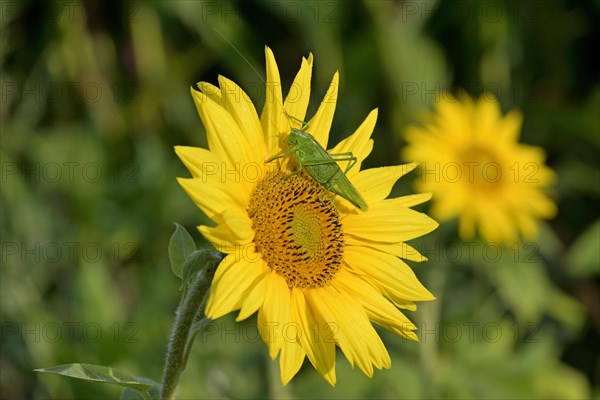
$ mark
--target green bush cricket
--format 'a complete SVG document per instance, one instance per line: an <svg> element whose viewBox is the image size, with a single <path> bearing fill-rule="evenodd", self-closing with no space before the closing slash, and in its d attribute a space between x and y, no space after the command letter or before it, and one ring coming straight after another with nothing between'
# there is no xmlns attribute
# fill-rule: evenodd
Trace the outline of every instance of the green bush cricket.
<svg viewBox="0 0 600 400"><path fill-rule="evenodd" d="M271 157L265 161L267 163L279 158L285 157L294 153L299 167L289 176L300 173L303 168L312 178L327 190L321 195L321 199L329 192L333 193L342 197L362 211L366 211L369 207L360 193L347 178L346 173L357 163L357 158L350 152L335 154L329 154L315 139L311 134L307 132L308 124L288 114L281 104L285 116L301 124L301 129L290 127L291 131L287 139L290 149L279 154ZM235 50L254 71L266 85L266 81L237 48L220 32L216 28L210 27L220 36ZM349 161L344 171L337 165L338 161Z"/></svg>
<svg viewBox="0 0 600 400"><path fill-rule="evenodd" d="M311 134L307 132L308 124L290 115L284 110L287 117L292 119L302 124L300 129L291 127L291 131L287 139L290 149L282 153L269 158L265 161L270 162L276 159L288 156L294 153L299 167L291 174L293 175L301 172L303 168L312 178L323 186L326 190L321 197L325 196L330 190L334 195L339 195L351 203L362 211L368 210L368 205L360 193L352 184L347 177L346 174L358 160L351 152L335 154L329 154L315 139ZM340 161L349 161L346 168L343 172L337 163Z"/></svg>

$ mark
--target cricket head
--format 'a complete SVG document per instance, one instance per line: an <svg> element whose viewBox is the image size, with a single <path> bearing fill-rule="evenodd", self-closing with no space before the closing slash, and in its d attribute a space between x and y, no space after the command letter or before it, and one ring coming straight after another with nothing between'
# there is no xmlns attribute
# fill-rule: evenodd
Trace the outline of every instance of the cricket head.
<svg viewBox="0 0 600 400"><path fill-rule="evenodd" d="M296 146L311 140L312 138L310 134L302 130L296 128L292 128L287 140L290 147Z"/></svg>

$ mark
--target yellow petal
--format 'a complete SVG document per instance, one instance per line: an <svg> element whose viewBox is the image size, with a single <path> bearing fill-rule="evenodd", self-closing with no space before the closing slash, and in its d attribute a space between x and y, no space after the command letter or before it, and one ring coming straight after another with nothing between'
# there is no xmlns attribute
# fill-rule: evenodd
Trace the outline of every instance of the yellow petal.
<svg viewBox="0 0 600 400"><path fill-rule="evenodd" d="M395 243L410 240L428 233L438 227L438 223L423 213L418 212L408 208L396 206L395 202L388 200L373 204L367 212L350 214L346 215L343 221L344 231L346 234L368 240L390 243Z"/></svg>
<svg viewBox="0 0 600 400"><path fill-rule="evenodd" d="M267 273L264 273L255 283L253 287L249 290L247 295L242 301L240 311L236 319L237 322L241 321L247 318L256 312L263 305L266 292L266 279Z"/></svg>
<svg viewBox="0 0 600 400"><path fill-rule="evenodd" d="M381 294L381 292L361 278L361 277L346 270L342 269L337 274L332 284L340 290L350 294L350 296L358 300L362 305L367 313L369 319L378 324L395 333L405 337L413 337L412 331L416 329L415 325L401 312Z"/></svg>
<svg viewBox="0 0 600 400"><path fill-rule="evenodd" d="M206 149L197 147L181 146L175 146L175 151L177 155L191 173L193 177L197 177L218 175L219 165L220 161L214 153Z"/></svg>
<svg viewBox="0 0 600 400"><path fill-rule="evenodd" d="M474 212L471 210L465 209L460 216L459 221L459 236L464 240L470 240L474 238L475 234L476 217ZM444 218L440 218L443 220Z"/></svg>
<svg viewBox="0 0 600 400"><path fill-rule="evenodd" d="M420 252L413 247L403 242L391 243L379 242L347 235L345 238L345 244L348 246L364 246L371 247L380 251L386 252L398 257L417 262L423 262L428 260L427 257L423 256Z"/></svg>
<svg viewBox="0 0 600 400"><path fill-rule="evenodd" d="M225 183L233 181L240 184L246 188L246 192L250 192L252 184L240 178L242 169L248 164L254 162L250 152L250 147L244 135L240 130L237 124L230 114L225 108L209 98L202 93L192 89L192 95L199 114L206 129L207 139L210 150L216 153L217 157L226 163L226 169L223 173Z"/></svg>
<svg viewBox="0 0 600 400"><path fill-rule="evenodd" d="M236 186L228 186L214 182L212 178L208 178L207 182L203 182L203 178L177 178L178 182L194 202L211 220L216 221L219 215L223 214L226 210L243 207L241 196L231 193L231 188Z"/></svg>
<svg viewBox="0 0 600 400"><path fill-rule="evenodd" d="M305 353L297 338L296 340L288 339L289 340L284 340L280 357L280 375L282 383L284 386L288 384L291 379L297 374L303 363L305 357Z"/></svg>
<svg viewBox="0 0 600 400"><path fill-rule="evenodd" d="M284 339L284 329L288 326L291 317L290 302L290 291L285 280L280 275L275 272L271 272L267 277L267 284L265 297L263 305L259 310L258 319L258 326L261 336L269 349L269 354L272 359L276 357L283 345Z"/></svg>
<svg viewBox="0 0 600 400"><path fill-rule="evenodd" d="M542 191L538 190L536 191L531 191L526 198L521 198L522 202L526 205L528 210L530 210L532 214L538 217L545 218L549 219L554 217L557 211L556 204L549 199Z"/></svg>
<svg viewBox="0 0 600 400"><path fill-rule="evenodd" d="M198 228L202 235L213 244L216 249L229 254L242 251L247 251L254 237L254 232L252 228L252 222L245 213L237 208L225 210L222 214L213 217L220 224L215 227L199 226Z"/></svg>
<svg viewBox="0 0 600 400"><path fill-rule="evenodd" d="M238 245L238 241L237 237L229 228L226 224L222 223L215 227L211 227L202 225L197 227L198 231L219 251L228 254L234 254Z"/></svg>
<svg viewBox="0 0 600 400"><path fill-rule="evenodd" d="M331 150L328 152L331 154L337 154L351 152L357 159L357 161L353 168L347 172L347 176L350 178L355 175L360 171L362 163L366 157L370 154L373 146L373 141L370 137L376 124L378 110L374 108L363 122L352 135L343 140Z"/></svg>
<svg viewBox="0 0 600 400"><path fill-rule="evenodd" d="M417 307L413 301L402 299L396 295L392 292L384 288L380 288L385 297L391 301L397 308L401 309L405 309L411 311L416 311Z"/></svg>
<svg viewBox="0 0 600 400"><path fill-rule="evenodd" d="M420 301L433 300L434 296L423 286L409 266L397 257L377 250L366 247L354 246L345 247L344 254L344 260L354 273L364 274L372 278L376 283L378 288L384 288L390 293L402 299L414 301Z"/></svg>
<svg viewBox="0 0 600 400"><path fill-rule="evenodd" d="M416 167L415 163L396 166L391 166L378 168L374 168L361 171L355 176L352 182L357 189L363 196L369 205L384 199L389 195L393 186L397 180L412 170Z"/></svg>
<svg viewBox="0 0 600 400"><path fill-rule="evenodd" d="M207 82L198 82L197 85L201 92L203 93L217 104L223 104L223 98L222 100L221 90L217 87Z"/></svg>
<svg viewBox="0 0 600 400"><path fill-rule="evenodd" d="M455 185L451 186L446 186L446 191L442 192L438 190L435 194L435 200L430 209L430 214L440 221L445 221L453 218L458 214L465 212L475 213L473 206L469 206L469 199L474 200L475 194L470 191L464 190L460 190L459 186ZM435 186L433 183L431 186Z"/></svg>
<svg viewBox="0 0 600 400"><path fill-rule="evenodd" d="M429 192L430 193L423 193L407 195L391 199L384 200L390 204L402 207L412 207L423 203L431 199L433 193Z"/></svg>
<svg viewBox="0 0 600 400"><path fill-rule="evenodd" d="M336 71L328 89L316 113L309 122L309 128L308 130L322 147L326 149L328 143L329 135L335 111L337 100L339 81L339 73Z"/></svg>
<svg viewBox="0 0 600 400"><path fill-rule="evenodd" d="M508 143L517 141L519 139L523 118L523 114L516 110L512 110L506 114L504 118L499 123L498 135L503 141Z"/></svg>
<svg viewBox="0 0 600 400"><path fill-rule="evenodd" d="M289 115L303 122L306 116L306 111L309 103L311 90L310 89L312 70L312 63L313 59L312 54L310 54L308 60L303 58L302 61L301 67L290 88L284 103L284 108ZM299 121L288 120L288 118L284 118L280 127L280 131L289 130L290 124L295 125L298 129L300 126Z"/></svg>
<svg viewBox="0 0 600 400"><path fill-rule="evenodd" d="M435 123L444 128L440 131L438 127L434 130L434 135L442 135L443 134L455 136L461 136L470 135L471 131L470 118L465 118L465 115L471 116L463 110L468 106L469 102L462 102L450 95L446 95L441 98L443 99L436 106L437 114L430 114L431 118L434 119Z"/></svg>
<svg viewBox="0 0 600 400"><path fill-rule="evenodd" d="M487 207L484 210L482 206L479 212L484 215L479 216L481 234L489 243L503 243L509 245L515 243L517 236L516 227L505 212L499 208Z"/></svg>
<svg viewBox="0 0 600 400"><path fill-rule="evenodd" d="M237 260L234 255L227 255L219 265L215 273L212 283L206 310L207 317L214 319L218 318L230 312L240 308L243 300L248 291L253 287L264 271L263 265L259 263L254 263L243 260Z"/></svg>
<svg viewBox="0 0 600 400"><path fill-rule="evenodd" d="M326 321L328 327L331 331L336 342L352 366L357 362L364 364L369 364L363 355L367 353L366 345L360 341L356 344L352 345L346 337L345 332L340 332L340 323L337 321L335 313L332 311L332 307L336 307L338 302L322 287L306 291L306 299L310 307L314 312L319 320ZM350 339L355 339L353 334ZM343 319L348 317L346 314Z"/></svg>
<svg viewBox="0 0 600 400"><path fill-rule="evenodd" d="M335 385L336 380L335 371L335 342L332 336L328 338L330 330L326 323L317 319L310 307L307 303L302 290L294 288L291 293L291 301L292 321L298 324L302 330L300 341L304 350L310 361L315 368L331 385Z"/></svg>
<svg viewBox="0 0 600 400"><path fill-rule="evenodd" d="M265 47L266 65L267 74L266 83L266 94L264 107L260 119L264 135L264 139L266 150L266 155L271 156L281 152L280 137L282 132L280 132L281 120L284 116L282 108L283 103L282 98L282 92L279 71L273 53L270 48Z"/></svg>
<svg viewBox="0 0 600 400"><path fill-rule="evenodd" d="M262 164L267 157L264 145L264 136L260 122L255 108L249 96L236 84L232 81L222 76L219 76L219 83L222 89L224 106L237 123L238 127L243 133L248 145L248 149L253 162Z"/></svg>
<svg viewBox="0 0 600 400"><path fill-rule="evenodd" d="M497 135L496 128L501 117L499 104L493 95L489 93L484 93L476 103L474 115L475 119L475 127L474 132L476 136L487 138L490 134Z"/></svg>
<svg viewBox="0 0 600 400"><path fill-rule="evenodd" d="M367 376L372 377L373 373L373 365L379 369L389 366L389 356L381 340L373 328L362 306L352 298L330 286L326 286L318 289L311 290L308 295L311 306L317 309L324 319L335 323L337 329L334 333L336 340L342 351L351 363L355 362Z"/></svg>

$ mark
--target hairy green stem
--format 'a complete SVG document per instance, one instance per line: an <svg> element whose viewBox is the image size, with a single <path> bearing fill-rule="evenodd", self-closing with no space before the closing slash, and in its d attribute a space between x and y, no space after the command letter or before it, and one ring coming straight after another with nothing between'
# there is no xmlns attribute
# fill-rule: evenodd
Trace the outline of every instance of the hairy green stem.
<svg viewBox="0 0 600 400"><path fill-rule="evenodd" d="M204 311L199 309L204 305L207 293L210 287L213 275L220 260L220 259L210 263L207 268L199 272L187 291L186 295L181 301L177 310L175 322L169 341L163 376L163 381L161 395L161 399L166 400L171 400L175 399L175 393L180 376L185 367L192 341L188 340L190 337L190 331L193 325L194 320L199 313Z"/></svg>
<svg viewBox="0 0 600 400"><path fill-rule="evenodd" d="M187 346L185 347L182 363L182 369L184 369L187 364L188 360L194 341L196 337L204 328L212 320L205 316L204 312L208 298L208 292L203 299L198 310L194 319L189 333Z"/></svg>

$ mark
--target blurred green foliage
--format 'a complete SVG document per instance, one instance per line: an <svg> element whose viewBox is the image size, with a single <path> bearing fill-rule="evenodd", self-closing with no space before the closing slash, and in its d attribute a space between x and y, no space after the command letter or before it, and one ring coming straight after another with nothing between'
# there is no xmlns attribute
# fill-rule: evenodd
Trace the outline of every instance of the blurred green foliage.
<svg viewBox="0 0 600 400"><path fill-rule="evenodd" d="M559 175L555 193L560 213L544 227L537 243L517 243L509 250L479 242L459 243L452 222L413 244L431 259L413 269L439 299L408 314L420 328L421 343L410 343L381 330L392 357L392 369L376 373L370 380L339 358L337 387L331 388L308 364L286 389L280 386L276 363L269 361L252 319L237 325L228 315L197 341L179 391L182 398L230 397L257 398L587 398L600 396L600 244L598 205L600 194L599 64L589 55L597 53L599 4L595 1L530 0L446 1L256 1L91 2L59 1L4 1L0 6L2 75L1 80L1 320L0 394L2 398L117 398L119 389L34 373L33 369L78 361L106 365L160 381L166 343L178 299L178 279L170 272L167 244L175 220L192 228L207 222L174 180L188 174L173 153L173 145L207 146L204 132L189 94L189 87L200 80L216 83L218 73L231 78L249 93L261 111L263 83L252 67L264 75L264 45L269 45L276 55L285 89L292 82L303 55L315 54L314 97L308 112L314 111L336 69L341 70L340 93L330 144L351 133L373 107L381 111L374 135L375 147L365 166L397 164L403 129L443 91L462 87L474 96L489 90L498 96L505 110L518 107L526 115L521 141L546 148L549 164ZM410 179L398 184L394 194L411 193ZM248 60L249 65L212 28L224 34Z"/></svg>

